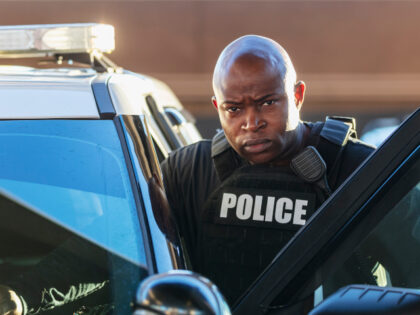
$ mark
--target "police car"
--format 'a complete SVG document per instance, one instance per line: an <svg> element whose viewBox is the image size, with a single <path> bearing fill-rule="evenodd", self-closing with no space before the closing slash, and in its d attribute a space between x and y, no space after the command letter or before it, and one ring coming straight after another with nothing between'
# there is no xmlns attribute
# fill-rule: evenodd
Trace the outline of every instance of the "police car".
<svg viewBox="0 0 420 315"><path fill-rule="evenodd" d="M163 191L159 163L172 150L201 138L191 119L174 95L162 82L118 68L103 54L113 50L113 28L107 25L80 24L9 27L0 28L0 57L46 56L55 62L49 69L8 66L0 70L0 293L11 290L16 293L25 314L131 314L168 314L179 313L226 314L230 311L217 289L208 280L187 271L174 271L187 268L181 243ZM420 161L420 110L416 110L326 202L283 249L254 283L230 309L235 314L383 314L419 313L420 307L420 271Z"/></svg>
<svg viewBox="0 0 420 315"><path fill-rule="evenodd" d="M121 69L104 55L114 50L114 29L111 25L91 24L70 24L66 25L36 25L0 27L0 57L9 59L11 66L0 66L0 296L0 313L7 312L7 305L1 304L9 292L13 291L19 298L23 314L130 314L139 282L151 274L161 275L143 294L145 300L158 283L168 281L184 288L199 288L204 295L197 297L202 305L212 306L217 314L223 311L224 303L214 304L212 300L223 301L219 293L209 281L187 272L171 274L162 277L163 273L177 269L186 269L183 253L163 190L159 163L172 150L201 139L192 119L169 88L162 81ZM24 57L39 58L43 63L40 68L13 66L13 60L21 61Z"/></svg>

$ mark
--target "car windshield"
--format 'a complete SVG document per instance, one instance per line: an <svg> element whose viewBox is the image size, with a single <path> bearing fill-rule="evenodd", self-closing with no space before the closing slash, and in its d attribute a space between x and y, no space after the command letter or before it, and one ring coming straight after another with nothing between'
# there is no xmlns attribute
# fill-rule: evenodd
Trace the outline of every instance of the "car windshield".
<svg viewBox="0 0 420 315"><path fill-rule="evenodd" d="M43 216L105 248L137 264L146 264L140 227L132 190L119 138L112 120L31 120L29 121L3 121L0 125L0 190L29 206Z"/></svg>

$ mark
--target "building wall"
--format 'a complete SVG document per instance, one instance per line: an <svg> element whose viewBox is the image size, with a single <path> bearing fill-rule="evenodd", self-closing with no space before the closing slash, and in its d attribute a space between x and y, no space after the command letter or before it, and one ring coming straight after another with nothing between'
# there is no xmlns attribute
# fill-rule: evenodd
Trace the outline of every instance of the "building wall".
<svg viewBox="0 0 420 315"><path fill-rule="evenodd" d="M304 118L322 117L325 113L355 115L363 119L367 117L403 115L418 107L420 96L420 59L418 55L420 44L418 38L420 2L406 0L284 0L210 1L110 0L106 1L92 0L50 0L42 1L0 0L0 20L3 25L84 22L99 22L113 24L116 29L116 50L110 57L119 65L132 70L152 75L165 81L171 86L184 104L201 121L216 121L216 113L210 104L211 90L211 74L218 55L226 44L239 36L250 33L268 36L281 43L290 54L297 70L299 79L305 80L309 88L303 110Z"/></svg>

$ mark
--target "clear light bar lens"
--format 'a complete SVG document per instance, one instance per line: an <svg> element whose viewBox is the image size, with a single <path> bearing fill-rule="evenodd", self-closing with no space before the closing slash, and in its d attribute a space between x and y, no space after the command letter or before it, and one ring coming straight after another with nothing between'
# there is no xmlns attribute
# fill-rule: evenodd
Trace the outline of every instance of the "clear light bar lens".
<svg viewBox="0 0 420 315"><path fill-rule="evenodd" d="M31 34L24 32L12 30L6 30L0 34L0 50L6 49L10 50L14 50L29 49L33 46L33 40Z"/></svg>
<svg viewBox="0 0 420 315"><path fill-rule="evenodd" d="M37 25L15 26L0 26L0 56L7 57L11 55L17 56L22 55L39 55L63 53L90 53L94 51L98 52L109 53L113 51L115 47L114 32L114 26L103 24L57 24L55 25Z"/></svg>

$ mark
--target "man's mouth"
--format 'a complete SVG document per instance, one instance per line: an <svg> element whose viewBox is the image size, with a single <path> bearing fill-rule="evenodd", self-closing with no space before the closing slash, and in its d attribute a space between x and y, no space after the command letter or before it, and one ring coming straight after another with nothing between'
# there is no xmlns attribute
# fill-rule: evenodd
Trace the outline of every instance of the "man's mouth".
<svg viewBox="0 0 420 315"><path fill-rule="evenodd" d="M245 152L254 154L256 153L260 153L264 151L270 147L272 143L270 140L266 139L248 139L243 142L243 148Z"/></svg>

